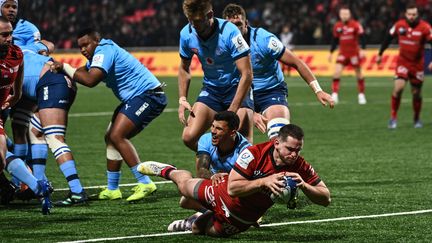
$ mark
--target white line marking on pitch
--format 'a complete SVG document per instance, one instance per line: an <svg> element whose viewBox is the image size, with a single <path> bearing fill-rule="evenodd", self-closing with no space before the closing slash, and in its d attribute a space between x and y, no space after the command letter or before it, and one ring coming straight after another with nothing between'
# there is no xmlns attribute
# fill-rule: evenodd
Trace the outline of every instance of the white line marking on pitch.
<svg viewBox="0 0 432 243"><path fill-rule="evenodd" d="M71 113L70 112L69 117L89 117L106 116L110 116L114 113L112 112L86 112L84 113ZM315 101L310 101L312 102L289 102L289 106L320 106L321 104ZM390 100L386 101L381 100L377 101L369 101L370 104L389 104ZM354 102L343 101L338 103L338 105L349 105L356 104L358 103ZM177 108L167 108L163 111L167 113L177 112ZM432 98L423 98L423 103L428 103L432 102ZM410 103L412 99L406 98L408 99L402 99L401 102L404 103Z"/></svg>
<svg viewBox="0 0 432 243"><path fill-rule="evenodd" d="M422 210L405 212L393 213L382 214L370 215L356 216L335 218L314 220L297 221L289 222L276 223L266 224L261 225L261 227L271 227L287 225L303 224L316 223L320 223L337 221L352 220L364 219L386 217L409 215L432 213L432 208L427 210ZM141 238L145 238L176 235L186 234L190 234L192 232L188 231L186 232L177 232L163 233L143 235L132 236L118 237L106 238L90 239L84 240L72 241L58 242L61 243L81 243L88 242L107 241L128 239Z"/></svg>
<svg viewBox="0 0 432 243"><path fill-rule="evenodd" d="M94 186L82 187L85 189L95 189L108 187L105 185L97 185L99 186ZM127 184L121 184L119 185L120 187L133 186L137 185L139 183L129 183ZM153 183L157 184L165 184L172 183L172 181L158 181ZM55 191L68 191L71 189L69 188L58 188L60 189L54 188Z"/></svg>

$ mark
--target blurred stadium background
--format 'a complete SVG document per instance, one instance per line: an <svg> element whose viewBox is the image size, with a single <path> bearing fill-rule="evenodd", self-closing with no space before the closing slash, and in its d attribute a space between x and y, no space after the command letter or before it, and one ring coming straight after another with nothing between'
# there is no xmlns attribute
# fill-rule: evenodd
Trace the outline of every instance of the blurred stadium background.
<svg viewBox="0 0 432 243"><path fill-rule="evenodd" d="M327 62L331 28L337 17L337 7L344 3L349 5L366 30L368 50L363 67L366 73L366 92L368 104L360 107L356 100L356 80L346 71L341 83L340 102L334 110L322 108L308 87L292 71L286 79L289 89L289 102L293 122L302 126L306 134L303 156L312 163L332 192L332 205L326 209L312 205L302 196L299 209L287 211L284 205L277 205L264 216L264 228L250 230L231 239L238 242L431 242L432 233L429 229L432 222L430 187L432 165L430 139L432 135L432 91L431 77L427 78L424 86L423 129L412 129L411 95L406 89L402 102L398 129L390 132L386 127L389 114L394 63L397 53L395 49L386 51L383 65L379 67L374 64L377 48L386 30L403 12L406 0L349 1L329 0L214 1L214 7L217 17L228 2L239 3L246 8L252 25L264 27L278 35L286 24L293 31L295 51L316 73L325 90L330 90L333 65ZM179 31L186 22L181 9L181 0L130 0L120 1L98 0L33 0L20 2L19 14L38 26L44 39L50 40L57 44L55 58L79 66L86 62L76 50L75 35L81 27L92 25L101 30L104 37L110 38L133 52L136 57L168 85L166 89L169 99L167 110L133 141L142 160L157 160L169 162L183 168L194 170L194 154L183 145L181 139L181 126L177 120L177 87L176 76L179 59L177 51ZM171 221L189 216L191 212L178 208L178 194L173 184L159 182L157 193L136 204L128 204L125 200L113 201L91 201L87 207L54 208L51 216L41 216L37 202L14 202L8 207L0 206L0 242L22 242L26 241L49 242L84 240L133 242L146 240L170 242L214 242L227 240L187 235L164 235L167 226ZM67 138L76 158L79 175L89 194L96 194L106 182L105 151L103 136L112 112L119 103L103 84L91 89L79 87L77 99L71 110ZM67 192L67 184L50 156L47 174L57 190L53 199L61 199ZM421 16L430 23L432 19L432 0L418 0ZM201 87L201 78L197 77L192 81L190 95L192 101ZM127 167L123 166L122 183L127 184L135 181ZM194 59L193 71L196 76L202 75L199 63ZM265 141L266 137L255 130L255 143ZM131 186L126 184L122 188L124 197L129 195Z"/></svg>

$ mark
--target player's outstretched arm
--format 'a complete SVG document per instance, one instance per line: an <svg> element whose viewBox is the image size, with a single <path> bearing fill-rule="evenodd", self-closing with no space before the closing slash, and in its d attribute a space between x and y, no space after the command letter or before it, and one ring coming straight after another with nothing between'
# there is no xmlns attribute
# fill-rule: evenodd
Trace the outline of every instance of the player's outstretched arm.
<svg viewBox="0 0 432 243"><path fill-rule="evenodd" d="M249 195L263 190L272 192L276 194L280 194L284 186L283 178L284 174L283 172L275 174L265 177L253 180L249 180L237 172L233 168L229 174L228 181L228 194L233 197L241 197Z"/></svg>
<svg viewBox="0 0 432 243"><path fill-rule="evenodd" d="M250 57L248 54L247 56L239 58L235 63L240 73L240 80L237 89L236 93L229 108L227 109L230 111L237 112L237 111L240 107L242 102L251 88L252 81L253 77L252 67L251 64Z"/></svg>
<svg viewBox="0 0 432 243"><path fill-rule="evenodd" d="M71 64L54 61L52 65L51 66L51 70L55 72L58 71L62 71L66 74L72 79L76 82L88 87L93 87L95 86L105 78L105 74L101 69L97 68L90 68L88 71L85 66L78 68L78 69L71 66Z"/></svg>
<svg viewBox="0 0 432 243"><path fill-rule="evenodd" d="M186 109L192 112L192 108L190 104L187 100L187 97L191 80L190 68L191 60L187 59L181 58L181 63L179 68L178 77L179 96L179 100L178 117L180 122L185 126L187 126L187 121L185 115L185 111Z"/></svg>
<svg viewBox="0 0 432 243"><path fill-rule="evenodd" d="M332 109L334 106L334 102L330 95L324 91L323 91L311 70L305 63L292 52L287 49L286 48L284 53L279 60L284 64L294 67L301 76L306 83L310 86L316 95L320 103L325 106L329 105Z"/></svg>
<svg viewBox="0 0 432 243"><path fill-rule="evenodd" d="M294 179L297 183L298 188L300 188L307 197L314 203L319 204L317 205L327 206L330 204L331 200L330 196L330 192L327 187L323 181L321 181L316 185L311 185L303 181L302 177L297 173L287 172L284 174Z"/></svg>

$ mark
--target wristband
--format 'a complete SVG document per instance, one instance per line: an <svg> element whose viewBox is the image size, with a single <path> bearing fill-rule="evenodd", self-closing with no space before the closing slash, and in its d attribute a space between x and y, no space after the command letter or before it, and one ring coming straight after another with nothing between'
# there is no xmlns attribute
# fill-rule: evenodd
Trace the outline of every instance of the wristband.
<svg viewBox="0 0 432 243"><path fill-rule="evenodd" d="M67 63L64 63L63 66L63 70L69 77L73 79L73 77L77 69L72 67L72 66Z"/></svg>
<svg viewBox="0 0 432 243"><path fill-rule="evenodd" d="M315 94L321 91L322 91L322 89L319 84L317 80L314 80L310 82L309 85L311 87Z"/></svg>

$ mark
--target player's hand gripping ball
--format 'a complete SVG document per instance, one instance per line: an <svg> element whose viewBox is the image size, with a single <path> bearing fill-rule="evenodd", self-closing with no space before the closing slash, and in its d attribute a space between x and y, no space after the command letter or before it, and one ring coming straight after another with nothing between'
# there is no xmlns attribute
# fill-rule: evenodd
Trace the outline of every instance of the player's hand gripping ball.
<svg viewBox="0 0 432 243"><path fill-rule="evenodd" d="M283 180L285 185L282 192L280 194L276 194L272 193L270 196L272 200L276 203L286 204L288 208L293 209L296 207L298 199L298 193L297 182L292 179L292 178L288 176L284 176Z"/></svg>

